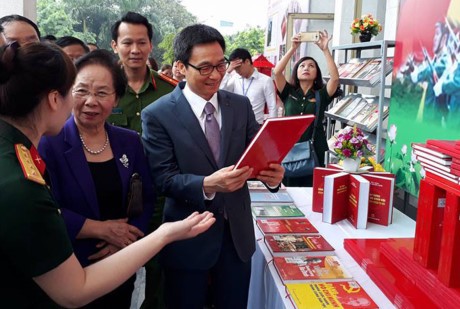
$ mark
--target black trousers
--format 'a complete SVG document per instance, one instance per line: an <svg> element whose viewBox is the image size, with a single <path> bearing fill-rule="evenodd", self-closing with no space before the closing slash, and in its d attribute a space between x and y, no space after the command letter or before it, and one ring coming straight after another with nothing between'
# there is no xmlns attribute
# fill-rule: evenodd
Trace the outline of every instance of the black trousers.
<svg viewBox="0 0 460 309"><path fill-rule="evenodd" d="M181 269L165 268L165 301L168 309L202 309L206 302L206 298L211 289L212 293L212 302L216 309L246 309L247 307L251 269L251 261L243 262L239 259L232 240L228 223L226 222L224 229L223 243L218 261L211 269L205 270L185 270Z"/></svg>

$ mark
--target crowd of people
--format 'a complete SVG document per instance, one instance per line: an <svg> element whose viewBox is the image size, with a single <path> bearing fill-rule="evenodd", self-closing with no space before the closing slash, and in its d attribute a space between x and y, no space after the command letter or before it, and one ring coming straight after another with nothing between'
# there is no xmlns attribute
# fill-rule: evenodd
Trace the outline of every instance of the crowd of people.
<svg viewBox="0 0 460 309"><path fill-rule="evenodd" d="M316 44L324 53L331 78L325 85L317 63L311 56L300 59L294 68L292 81L286 81L283 70L300 44L298 36L292 37L292 47L274 69L274 81L254 68L250 53L244 48L235 49L227 61L225 39L215 28L200 24L185 27L174 39L174 63L160 66L148 59L152 51L153 27L145 17L137 13L129 12L112 25L112 52L69 36L56 38L51 35L42 37L35 23L19 14L0 17L0 169L5 176L0 179L0 261L6 270L2 278L9 283L0 293L7 308L45 307L129 308L136 271L148 262L144 308L202 308L206 305L217 308L246 308L255 242L247 181L252 172L251 167L233 168L263 123L265 107L269 117L276 117L276 95L284 102L286 115L313 114L318 103L321 119L337 88L338 73L328 47L331 37L324 31ZM284 178L283 165L273 163L255 177L273 192L277 192ZM327 148L324 130L319 120L314 145L319 154ZM291 185L309 185L305 179L285 179ZM312 130L307 130L301 139L310 138ZM319 92L320 102L315 102L315 92Z"/></svg>

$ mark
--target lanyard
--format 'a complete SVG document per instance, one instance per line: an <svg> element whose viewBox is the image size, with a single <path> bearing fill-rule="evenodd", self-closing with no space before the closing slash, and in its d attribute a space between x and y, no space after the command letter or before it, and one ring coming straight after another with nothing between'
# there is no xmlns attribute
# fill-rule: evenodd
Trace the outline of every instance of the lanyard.
<svg viewBox="0 0 460 309"><path fill-rule="evenodd" d="M243 95L246 96L247 96L247 93L253 81L254 77L251 77L249 84L246 90L245 89L244 82L244 78L242 78L242 85Z"/></svg>

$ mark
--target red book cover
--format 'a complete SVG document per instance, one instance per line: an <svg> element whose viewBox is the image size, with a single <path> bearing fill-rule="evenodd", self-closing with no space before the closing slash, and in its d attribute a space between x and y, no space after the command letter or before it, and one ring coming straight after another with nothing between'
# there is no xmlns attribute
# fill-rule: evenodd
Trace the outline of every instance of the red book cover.
<svg viewBox="0 0 460 309"><path fill-rule="evenodd" d="M415 157L423 167L430 167L437 170L441 170L446 172L450 172L450 170L452 167L452 165L450 166L443 165L431 160L421 156L416 155Z"/></svg>
<svg viewBox="0 0 460 309"><path fill-rule="evenodd" d="M460 150L458 147L458 142L460 141L452 140L432 140L428 139L426 143L427 148L437 151L441 152L450 156L460 158Z"/></svg>
<svg viewBox="0 0 460 309"><path fill-rule="evenodd" d="M350 280L349 281L339 282L316 282L296 283L286 284L289 296L295 304L296 308L300 309L321 308L328 308L326 309L339 308L350 309L355 308L376 309L378 307L372 299L356 281Z"/></svg>
<svg viewBox="0 0 460 309"><path fill-rule="evenodd" d="M369 190L370 186L370 182L366 179L359 175L351 174L349 175L348 200L348 219L356 229L364 229L367 227L368 211Z"/></svg>
<svg viewBox="0 0 460 309"><path fill-rule="evenodd" d="M265 234L301 234L315 234L319 231L305 218L299 218L297 219L257 219L256 223L261 231Z"/></svg>
<svg viewBox="0 0 460 309"><path fill-rule="evenodd" d="M278 234L276 235L269 235L265 236L265 241L273 256L286 256L287 254L294 255L300 255L299 253L318 256L332 254L335 249L320 235L291 234L284 235Z"/></svg>
<svg viewBox="0 0 460 309"><path fill-rule="evenodd" d="M340 260L335 256L329 255L331 256L302 256L280 257L274 257L274 265L284 283L313 280L343 281L347 279L352 279L351 275L344 267Z"/></svg>
<svg viewBox="0 0 460 309"><path fill-rule="evenodd" d="M455 165L454 167L454 162L451 166L450 173L456 176L460 176L460 166Z"/></svg>
<svg viewBox="0 0 460 309"><path fill-rule="evenodd" d="M368 221L369 222L387 226L392 223L393 206L394 184L395 186L394 174L388 173L388 175L382 176L375 175L375 173L369 173L367 174L361 174L361 176L370 182L369 191L369 198Z"/></svg>
<svg viewBox="0 0 460 309"><path fill-rule="evenodd" d="M348 199L349 173L341 172L331 175L325 177L324 194L324 201L322 221L328 223L332 224L347 218L348 216L348 206L347 208Z"/></svg>
<svg viewBox="0 0 460 309"><path fill-rule="evenodd" d="M458 180L453 179L452 177L449 177L438 172L432 169L428 168L425 167L426 177L427 178L431 178L444 184L450 187L455 188L460 191L460 186Z"/></svg>
<svg viewBox="0 0 460 309"><path fill-rule="evenodd" d="M460 196L451 192L446 192L446 203L442 234L441 247L439 260L438 275L440 281L448 287L455 288L460 288L460 223Z"/></svg>
<svg viewBox="0 0 460 309"><path fill-rule="evenodd" d="M412 152L416 155L430 160L445 166L450 166L452 162L452 157L444 153L428 148L427 148L425 144L416 143L412 143Z"/></svg>
<svg viewBox="0 0 460 309"><path fill-rule="evenodd" d="M441 241L443 225L443 220L445 204L445 193L446 191L422 179L420 182L420 192L418 202L417 221L415 233L414 248L414 260L424 267L432 269L437 269L439 260L439 255L441 248Z"/></svg>
<svg viewBox="0 0 460 309"><path fill-rule="evenodd" d="M324 197L324 177L333 174L340 172L337 168L328 168L316 167L313 172L313 180L312 207L312 211L322 213L323 209Z"/></svg>
<svg viewBox="0 0 460 309"><path fill-rule="evenodd" d="M312 122L314 121L315 115L302 115L295 116L268 118L264 123L243 154L235 166L235 169L248 166L254 169L250 178L254 178L258 175L260 171L267 169L270 163L280 163Z"/></svg>

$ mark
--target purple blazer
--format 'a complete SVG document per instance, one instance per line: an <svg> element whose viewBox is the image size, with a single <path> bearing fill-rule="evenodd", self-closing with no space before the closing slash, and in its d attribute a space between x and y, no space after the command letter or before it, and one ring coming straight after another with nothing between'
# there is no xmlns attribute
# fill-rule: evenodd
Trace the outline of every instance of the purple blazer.
<svg viewBox="0 0 460 309"><path fill-rule="evenodd" d="M99 250L95 246L101 240L93 239L75 239L86 219L100 220L99 207L95 187L89 167L86 160L74 118L70 117L59 134L53 137L42 137L38 149L40 154L46 162L47 172L50 178L52 194L60 206L75 253L80 262L84 266L90 264L87 258ZM147 160L145 156L139 135L134 131L106 124L105 125L122 184L122 192L124 208L127 204L127 197L131 175L136 172L141 175L143 183L143 191L144 211L140 216L130 219L129 223L137 227L144 232L147 232L148 223L153 213L153 207L155 199L155 195ZM120 159L125 155L128 160L126 165Z"/></svg>

